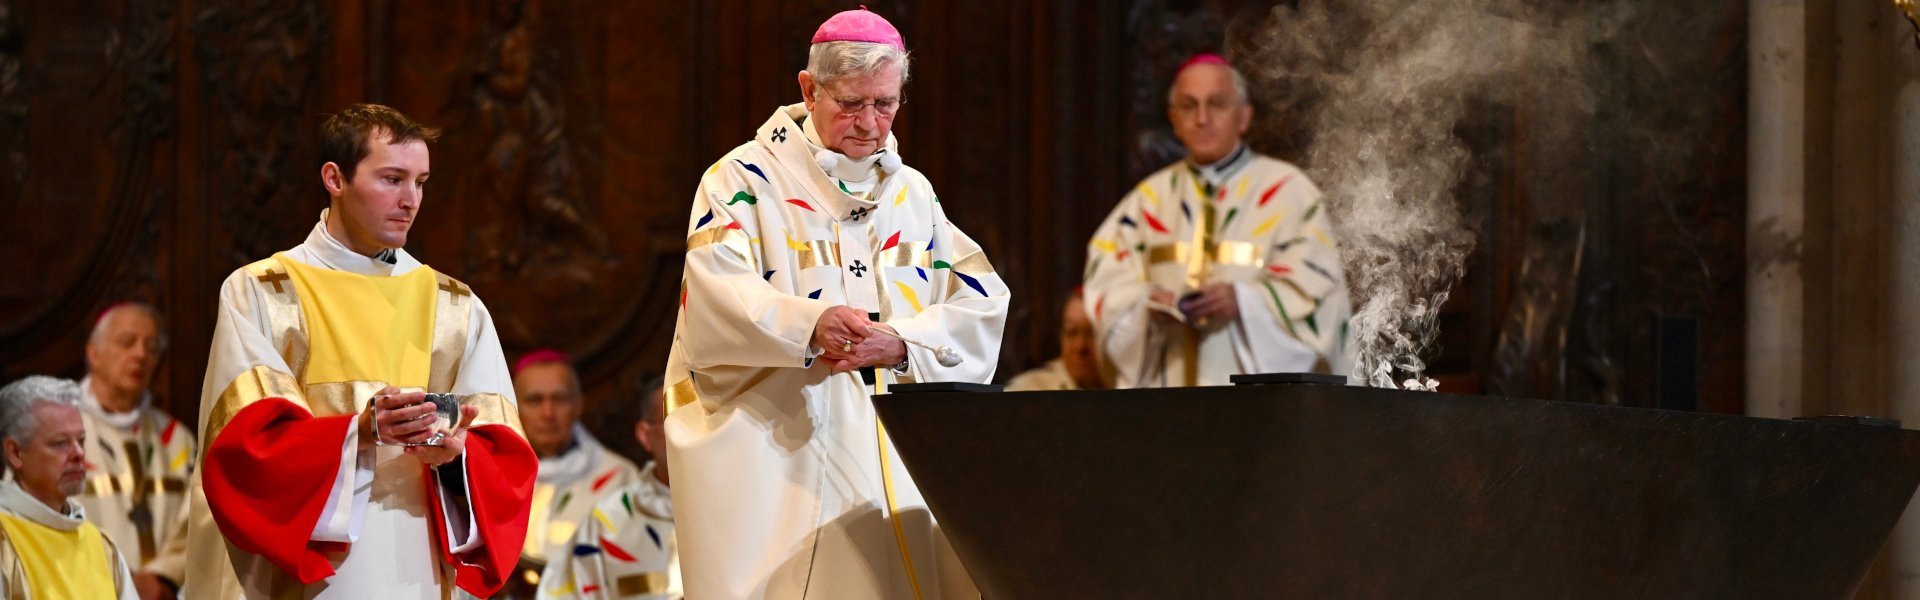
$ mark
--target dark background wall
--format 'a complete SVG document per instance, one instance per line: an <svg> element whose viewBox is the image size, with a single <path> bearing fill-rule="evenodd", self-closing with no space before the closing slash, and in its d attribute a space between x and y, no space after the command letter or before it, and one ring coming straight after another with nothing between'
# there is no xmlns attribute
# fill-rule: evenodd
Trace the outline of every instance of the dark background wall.
<svg viewBox="0 0 1920 600"><path fill-rule="evenodd" d="M433 151L434 178L408 250L473 286L491 308L509 356L548 345L576 356L597 416L629 407L634 377L662 366L671 331L690 193L702 168L750 135L775 106L798 101L796 80L812 30L846 2L746 0L647 2L308 0L0 1L0 322L0 380L35 373L82 376L85 334L101 308L126 298L153 302L166 312L172 345L154 385L158 403L194 422L219 281L237 266L300 242L325 204L313 144L323 115L355 101L383 102L447 131ZM1685 17L1685 33L1594 48L1607 64L1593 83L1610 88L1579 147L1535 147L1527 102L1488 106L1459 131L1480 154L1459 192L1480 239L1467 276L1446 306L1433 370L1450 389L1654 406L1655 321L1663 314L1698 333L1699 379L1681 384L1705 410L1740 412L1744 273L1745 3L1725 0L1681 7L1636 0L1644 15ZM916 62L897 130L906 160L929 174L958 224L985 246L1016 295L1000 362L1002 379L1056 354L1059 303L1081 274L1085 240L1125 189L1175 156L1162 105L1172 69L1192 51L1233 49L1259 31L1272 2L1173 0L921 3L868 1L903 31ZM1261 113L1255 147L1292 159L1311 137L1282 112ZM1651 154L1632 128L1649 124L1680 132L1672 152ZM1571 199L1537 194L1570 168L1588 175ZM595 420L603 440L627 441L623 424ZM1255 89L1261 102L1284 107L1290 90Z"/></svg>

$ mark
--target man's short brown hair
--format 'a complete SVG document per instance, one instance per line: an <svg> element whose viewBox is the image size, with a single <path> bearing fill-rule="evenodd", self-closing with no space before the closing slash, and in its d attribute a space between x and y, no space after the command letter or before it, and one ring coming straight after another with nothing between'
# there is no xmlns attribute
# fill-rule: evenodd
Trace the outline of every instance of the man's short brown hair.
<svg viewBox="0 0 1920 600"><path fill-rule="evenodd" d="M321 161L336 163L346 181L352 181L358 163L370 153L369 142L378 133L387 133L389 145L416 141L426 143L435 142L441 133L438 129L424 126L392 108L376 104L355 104L330 117L321 125Z"/></svg>

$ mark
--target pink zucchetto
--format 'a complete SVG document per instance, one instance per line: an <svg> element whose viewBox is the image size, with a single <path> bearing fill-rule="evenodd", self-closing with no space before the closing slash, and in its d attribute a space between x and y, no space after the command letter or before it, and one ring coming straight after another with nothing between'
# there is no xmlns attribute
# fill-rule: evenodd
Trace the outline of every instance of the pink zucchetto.
<svg viewBox="0 0 1920 600"><path fill-rule="evenodd" d="M1186 61L1176 70L1175 75L1176 78L1187 69L1199 65L1217 65L1231 68L1230 64L1223 56L1213 53L1201 53L1193 56Z"/></svg>
<svg viewBox="0 0 1920 600"><path fill-rule="evenodd" d="M849 10L838 13L823 23L812 37L811 43L818 43L839 41L876 43L888 45L905 52L904 40L898 30L885 19L862 6L857 10Z"/></svg>
<svg viewBox="0 0 1920 600"><path fill-rule="evenodd" d="M570 365L570 359L566 354L558 350L550 348L540 348L528 352L515 362L510 370L511 374L517 376L519 372L529 367L540 364L557 363Z"/></svg>

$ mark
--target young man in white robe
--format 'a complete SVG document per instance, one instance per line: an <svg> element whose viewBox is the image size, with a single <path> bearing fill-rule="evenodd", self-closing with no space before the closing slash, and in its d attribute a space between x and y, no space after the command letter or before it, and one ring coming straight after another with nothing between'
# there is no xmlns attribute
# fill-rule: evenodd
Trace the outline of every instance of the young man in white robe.
<svg viewBox="0 0 1920 600"><path fill-rule="evenodd" d="M514 387L527 440L540 458L527 535L522 552L519 581L514 584L516 593L524 581L528 594L540 579L540 573L553 562L566 560L576 529L587 520L600 500L639 479L640 472L631 461L607 449L578 423L585 407L578 376L566 355L554 349L532 350L514 363Z"/></svg>
<svg viewBox="0 0 1920 600"><path fill-rule="evenodd" d="M189 598L446 598L457 588L483 598L496 593L512 573L524 539L537 458L522 436L507 369L488 310L469 287L422 264L402 248L420 208L430 167L427 145L438 133L384 106L360 104L332 116L321 127L321 183L332 199L303 244L236 270L223 282L199 417L206 447L193 487L188 543L193 559L184 588ZM452 394L458 414L440 418L424 393Z"/></svg>
<svg viewBox="0 0 1920 600"><path fill-rule="evenodd" d="M175 597L186 571L186 488L199 457L194 433L164 410L154 406L148 388L166 345L159 312L150 305L130 302L111 306L98 317L86 347L87 376L79 383L80 404L87 435L87 482L85 491L75 498L86 510L89 520L117 544L134 570L135 588L143 599Z"/></svg>
<svg viewBox="0 0 1920 600"><path fill-rule="evenodd" d="M71 497L81 492L87 475L85 433L76 387L72 381L43 376L29 376L0 388L0 445L3 449L6 479L0 481L0 598L75 598L132 600L138 598L130 569L115 544L87 519L84 508Z"/></svg>
<svg viewBox="0 0 1920 600"><path fill-rule="evenodd" d="M1231 374L1289 372L1347 373L1346 332L1351 309L1338 250L1320 192L1301 170L1288 163L1251 151L1241 141L1253 118L1245 79L1219 55L1202 54L1184 64L1169 92L1168 116L1189 157L1149 176L1121 201L1090 240L1085 287L1103 361L1118 388L1228 385Z"/></svg>
<svg viewBox="0 0 1920 600"><path fill-rule="evenodd" d="M658 457L641 468L640 478L604 497L581 522L566 552L554 554L541 577L538 598L545 600L591 599L596 600L679 600L683 592L670 491L670 470L668 462ZM659 457L666 449L664 428L665 400L660 377L641 385L641 419L635 424L634 435L644 450Z"/></svg>
<svg viewBox="0 0 1920 600"><path fill-rule="evenodd" d="M702 178L690 216L684 295L668 365L667 452L687 596L697 598L919 599L969 597L977 593L948 547L875 414L869 397L895 383L941 381L988 382L994 370L1010 294L978 245L954 226L925 176L903 163L891 131L910 66L899 32L874 13L856 9L837 14L815 31L807 68L797 76L803 103L776 109L752 140L716 161ZM933 352L882 332L950 348L960 363L944 367Z"/></svg>

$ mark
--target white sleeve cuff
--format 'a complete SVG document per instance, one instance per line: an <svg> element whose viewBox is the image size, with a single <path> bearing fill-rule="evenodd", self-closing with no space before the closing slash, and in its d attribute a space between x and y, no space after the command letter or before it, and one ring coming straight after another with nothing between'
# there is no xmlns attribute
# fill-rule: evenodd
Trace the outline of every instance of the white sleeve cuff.
<svg viewBox="0 0 1920 600"><path fill-rule="evenodd" d="M432 469L437 482L436 489L439 494L444 521L444 532L451 547L449 554L459 554L476 549L482 541L473 513L468 481L465 456L461 455L451 462Z"/></svg>
<svg viewBox="0 0 1920 600"><path fill-rule="evenodd" d="M347 424L348 430L340 452L340 462L326 502L311 537L315 541L351 543L357 540L365 515L373 478L373 453L358 453L358 419L350 419Z"/></svg>

